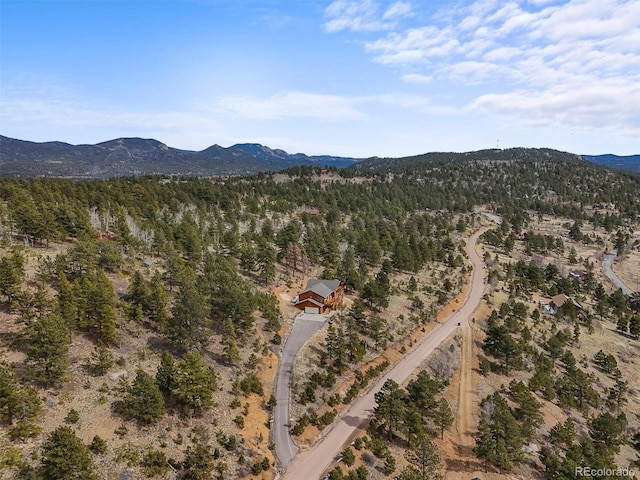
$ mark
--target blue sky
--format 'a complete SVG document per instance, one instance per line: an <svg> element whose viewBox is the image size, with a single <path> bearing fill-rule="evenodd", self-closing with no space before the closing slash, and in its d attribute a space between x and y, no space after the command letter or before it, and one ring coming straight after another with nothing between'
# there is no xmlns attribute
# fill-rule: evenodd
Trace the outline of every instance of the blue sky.
<svg viewBox="0 0 640 480"><path fill-rule="evenodd" d="M459 1L333 0L75 0L0 0L0 134L25 140L94 143L124 136L154 138L174 147L197 150L216 144L255 142L293 152L355 156L399 156L434 151L465 151L497 147L547 147L579 153L640 154L640 2L636 0L463 0Z"/></svg>

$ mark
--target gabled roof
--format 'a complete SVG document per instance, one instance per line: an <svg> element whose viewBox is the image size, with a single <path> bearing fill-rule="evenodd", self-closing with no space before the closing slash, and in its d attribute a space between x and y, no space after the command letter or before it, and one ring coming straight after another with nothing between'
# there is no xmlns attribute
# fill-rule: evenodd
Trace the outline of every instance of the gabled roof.
<svg viewBox="0 0 640 480"><path fill-rule="evenodd" d="M552 302L555 306L559 308L560 307L570 298L565 295L566 294L559 294L552 297Z"/></svg>
<svg viewBox="0 0 640 480"><path fill-rule="evenodd" d="M312 298L307 298L300 300L298 299L295 303L295 305L298 305L305 302L308 302L318 307L324 307L324 304L315 300Z"/></svg>
<svg viewBox="0 0 640 480"><path fill-rule="evenodd" d="M316 279L310 279L307 284L304 290L300 294L311 291L325 298L337 290L340 284L340 280L334 279L330 280Z"/></svg>

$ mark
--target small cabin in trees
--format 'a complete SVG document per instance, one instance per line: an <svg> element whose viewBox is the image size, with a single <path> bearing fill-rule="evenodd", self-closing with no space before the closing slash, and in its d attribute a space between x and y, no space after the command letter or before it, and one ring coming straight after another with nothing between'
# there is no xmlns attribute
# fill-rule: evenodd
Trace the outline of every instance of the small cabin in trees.
<svg viewBox="0 0 640 480"><path fill-rule="evenodd" d="M341 281L336 279L329 280L315 279L310 279L306 286L294 299L294 306L307 313L325 313L332 310L336 310L342 302L344 295L344 288Z"/></svg>
<svg viewBox="0 0 640 480"><path fill-rule="evenodd" d="M295 210L294 214L296 218L302 218L307 215L313 217L320 216L321 212L317 209L316 208L312 208L300 207Z"/></svg>
<svg viewBox="0 0 640 480"><path fill-rule="evenodd" d="M580 303L576 301L564 294L560 294L553 296L549 305L552 313L556 313L562 308L568 308L572 309L578 317L582 317L586 315L586 313L583 307Z"/></svg>

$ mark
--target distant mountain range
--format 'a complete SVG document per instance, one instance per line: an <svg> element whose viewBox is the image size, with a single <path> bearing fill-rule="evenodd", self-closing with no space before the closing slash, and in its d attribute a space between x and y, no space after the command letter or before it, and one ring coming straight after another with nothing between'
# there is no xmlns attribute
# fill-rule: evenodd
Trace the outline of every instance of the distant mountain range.
<svg viewBox="0 0 640 480"><path fill-rule="evenodd" d="M323 155L319 156L309 156L303 153L290 154L283 150L252 143L238 144L228 147L213 145L202 151L192 151L173 148L153 139L131 138L120 138L92 145L73 145L61 142L51 142L37 143L0 136L0 176L15 176L34 177L41 176L75 178L105 178L119 176L162 174L197 175L227 175L248 174L266 171L277 171L294 166L305 165L345 167L357 164L362 170L401 160L409 165L424 155L400 159L381 158L363 159ZM581 155L583 159L608 167L640 173L640 155L627 156L605 155ZM484 155L481 151L462 154L430 153L429 157L450 159L457 156ZM508 150L504 150L503 155L512 155Z"/></svg>
<svg viewBox="0 0 640 480"><path fill-rule="evenodd" d="M37 143L0 136L0 176L40 176L82 178L103 178L119 176L162 174L201 175L219 175L253 173L264 171L276 171L299 165L310 165L343 167L351 165L359 159L330 156L309 156L302 153L290 154L282 150L274 150L258 144L238 144L227 148L215 145L201 151L192 151L173 148L153 139L121 138L92 145L73 145L61 142L51 142Z"/></svg>
<svg viewBox="0 0 640 480"><path fill-rule="evenodd" d="M611 168L628 171L636 173L640 173L640 155L620 156L609 154L602 155L581 155L583 159Z"/></svg>

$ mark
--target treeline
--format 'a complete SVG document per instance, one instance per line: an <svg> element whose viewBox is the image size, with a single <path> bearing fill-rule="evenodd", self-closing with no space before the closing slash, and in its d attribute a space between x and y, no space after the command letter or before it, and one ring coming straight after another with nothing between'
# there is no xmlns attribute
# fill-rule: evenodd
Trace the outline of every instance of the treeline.
<svg viewBox="0 0 640 480"><path fill-rule="evenodd" d="M515 148L503 150L488 150L466 153L435 153L398 159L374 159L361 162L350 167L351 175L362 175L386 177L389 172L402 177L407 184L426 186L437 199L445 190L449 192L449 205L464 209L474 205L494 204L499 206L499 213L505 217L531 210L545 214L583 220L589 216L583 207L613 204L619 213L608 220L599 214L593 214L593 220L606 226L611 219L616 223L617 217L635 219L640 212L636 194L640 189L640 175L612 171L586 161L575 155L548 149L533 149ZM430 208L451 208L442 206Z"/></svg>

